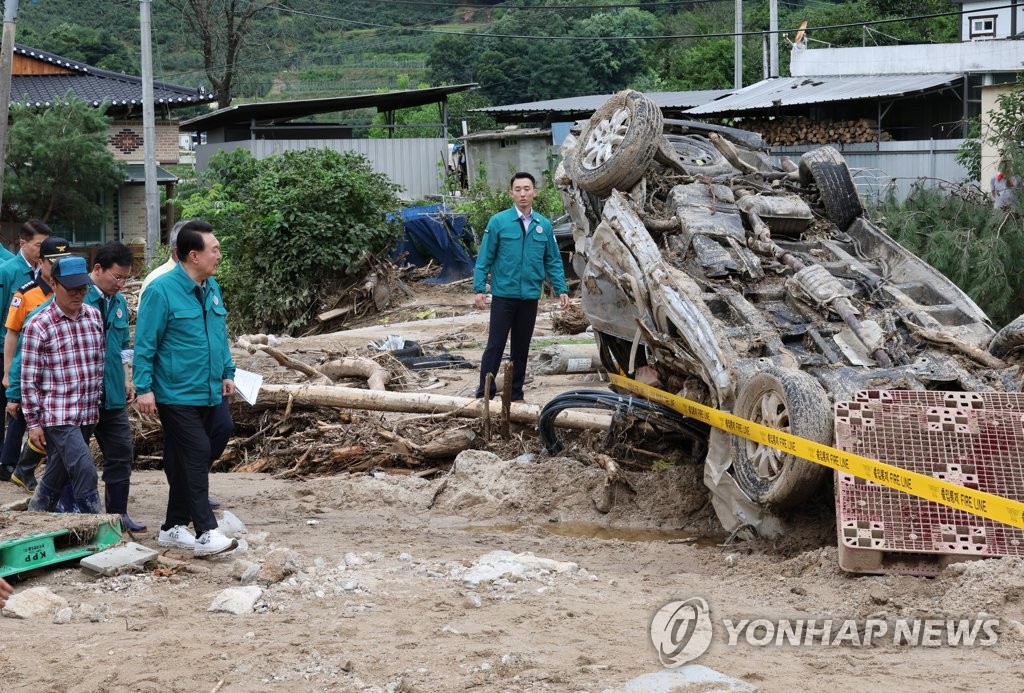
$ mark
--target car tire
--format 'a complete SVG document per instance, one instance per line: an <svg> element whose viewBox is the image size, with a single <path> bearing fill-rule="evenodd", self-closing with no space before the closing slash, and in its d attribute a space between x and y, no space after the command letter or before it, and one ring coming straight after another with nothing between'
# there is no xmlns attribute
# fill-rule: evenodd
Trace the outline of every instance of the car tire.
<svg viewBox="0 0 1024 693"><path fill-rule="evenodd" d="M595 112L581 133L578 147L571 160L572 178L581 189L606 198L615 189L627 191L640 180L657 152L662 137L663 119L660 109L654 102L639 92L628 90L614 95Z"/></svg>
<svg viewBox="0 0 1024 693"><path fill-rule="evenodd" d="M801 182L805 185L814 185L819 191L821 203L825 210L826 217L841 230L845 230L853 220L862 215L864 211L847 164L839 152L831 146L825 146L806 153L800 158L799 173Z"/></svg>
<svg viewBox="0 0 1024 693"><path fill-rule="evenodd" d="M988 350L992 355L1002 359L1017 355L1024 349L1024 315L1021 315L999 330L990 342Z"/></svg>
<svg viewBox="0 0 1024 693"><path fill-rule="evenodd" d="M770 368L755 374L742 388L732 410L736 416L819 443L831 444L833 435L833 412L827 395L822 387L812 376L800 371L777 368ZM791 507L811 497L820 486L827 473L827 468L742 437L734 436L732 472L740 488L755 502L765 507L778 508Z"/></svg>

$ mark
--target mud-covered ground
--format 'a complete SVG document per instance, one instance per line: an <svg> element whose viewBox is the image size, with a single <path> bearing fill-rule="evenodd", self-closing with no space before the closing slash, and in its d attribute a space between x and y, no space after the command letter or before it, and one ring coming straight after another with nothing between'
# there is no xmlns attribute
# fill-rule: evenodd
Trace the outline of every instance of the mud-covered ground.
<svg viewBox="0 0 1024 693"><path fill-rule="evenodd" d="M838 568L832 514L826 497L793 522L792 532L783 540L724 544L697 466L683 463L660 471L627 472L634 494L620 493L607 515L594 508L603 493L606 473L584 452L571 458L529 457L502 459L481 450L462 455L451 471L428 478L368 473L293 479L260 474L212 474L212 493L247 526L246 551L219 559L197 560L172 549L163 554L186 560L193 571L167 568L98 579L73 564L26 574L16 589L46 588L71 606L71 622L57 624L50 615L29 619L0 618L0 689L7 691L592 691L621 690L634 678L663 669L650 637L651 619L664 604L700 596L710 605L714 632L710 649L695 661L765 691L848 688L901 691L1020 690L1024 639L1024 561L1005 559L954 565L938 578L847 575ZM723 621L792 619L882 621L933 619L932 624L979 617L999 620L994 646L894 645L890 633L866 647L847 639L840 645L752 645L742 636L731 646ZM279 565L277 577L256 580L262 591L251 613L240 615L208 611L217 593L240 584L243 562ZM135 540L153 548L166 497L166 482L158 470L133 475L132 510L152 530ZM526 397L537 403L575 385L570 379L535 379ZM12 484L0 484L0 504L19 499L21 492ZM470 380L445 386L444 394L466 394ZM523 435L521 448L539 454L537 440ZM674 690L716 690L698 683Z"/></svg>

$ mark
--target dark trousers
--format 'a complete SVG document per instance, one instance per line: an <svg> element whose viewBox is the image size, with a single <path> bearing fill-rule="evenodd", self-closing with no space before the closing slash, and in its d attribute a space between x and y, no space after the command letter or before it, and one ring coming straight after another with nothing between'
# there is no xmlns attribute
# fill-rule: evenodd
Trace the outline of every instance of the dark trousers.
<svg viewBox="0 0 1024 693"><path fill-rule="evenodd" d="M96 467L87 442L92 432L92 426L64 425L43 428L45 437L48 462L28 508L33 511L53 512L64 486L70 484L76 504L85 513L99 513L99 504Z"/></svg>
<svg viewBox="0 0 1024 693"><path fill-rule="evenodd" d="M533 333L539 300L524 300L503 298L494 296L491 303L488 340L482 359L480 381L476 394L477 398L484 397L487 374L497 375L505 348L511 334L510 358L513 364L513 375L511 391L511 400L520 400L524 398L523 390L529 346ZM487 395L488 400L495 395L496 387L492 385L491 390Z"/></svg>
<svg viewBox="0 0 1024 693"><path fill-rule="evenodd" d="M218 407L157 404L164 431L164 469L169 488L165 522L161 529L167 530L175 526L192 524L197 536L217 527L217 521L209 505L209 469L212 445L212 435Z"/></svg>
<svg viewBox="0 0 1024 693"><path fill-rule="evenodd" d="M230 408L230 399L225 396L219 406L215 407L213 427L211 434L211 448L210 467L221 457L233 433L234 425L231 415Z"/></svg>
<svg viewBox="0 0 1024 693"><path fill-rule="evenodd" d="M99 421L92 430L103 456L103 471L102 478L105 485L110 486L129 481L134 453L131 426L126 409L118 409L114 410L100 409Z"/></svg>
<svg viewBox="0 0 1024 693"><path fill-rule="evenodd" d="M20 407L16 417L6 417L7 423L2 449L0 449L0 464L14 470L18 463L22 447L22 440L26 430L26 422Z"/></svg>

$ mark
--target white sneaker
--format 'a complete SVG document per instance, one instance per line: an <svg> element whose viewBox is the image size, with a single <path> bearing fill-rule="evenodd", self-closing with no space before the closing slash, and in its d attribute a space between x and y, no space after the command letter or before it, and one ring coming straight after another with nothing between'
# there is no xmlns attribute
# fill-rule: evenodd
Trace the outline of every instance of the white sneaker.
<svg viewBox="0 0 1024 693"><path fill-rule="evenodd" d="M236 540L228 538L217 529L212 529L204 533L194 540L194 556L208 556L217 554L237 548L238 544Z"/></svg>
<svg viewBox="0 0 1024 693"><path fill-rule="evenodd" d="M159 546L179 548L189 550L193 550L196 545L196 539L192 532L185 525L177 525L168 530L159 530L158 541Z"/></svg>

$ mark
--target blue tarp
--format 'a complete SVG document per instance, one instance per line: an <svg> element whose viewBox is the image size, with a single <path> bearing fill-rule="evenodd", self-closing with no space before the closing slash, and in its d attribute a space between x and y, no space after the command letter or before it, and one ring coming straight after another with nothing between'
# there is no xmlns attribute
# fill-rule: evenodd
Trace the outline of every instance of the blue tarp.
<svg viewBox="0 0 1024 693"><path fill-rule="evenodd" d="M427 280L428 283L449 283L472 276L475 262L469 251L475 241L465 216L451 211L442 204L401 209L401 217L405 232L404 238L390 256L396 260L405 253L404 261L417 266L425 266L432 259L441 264L441 272L437 277Z"/></svg>

